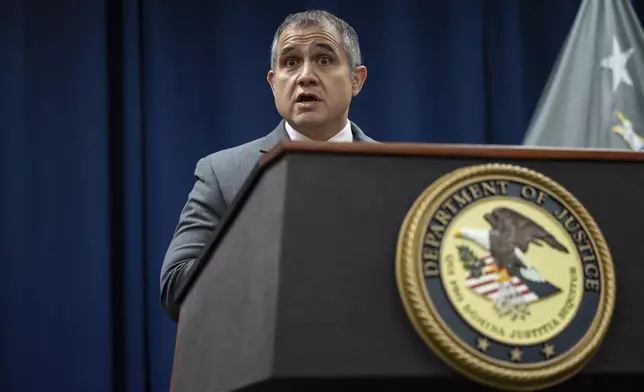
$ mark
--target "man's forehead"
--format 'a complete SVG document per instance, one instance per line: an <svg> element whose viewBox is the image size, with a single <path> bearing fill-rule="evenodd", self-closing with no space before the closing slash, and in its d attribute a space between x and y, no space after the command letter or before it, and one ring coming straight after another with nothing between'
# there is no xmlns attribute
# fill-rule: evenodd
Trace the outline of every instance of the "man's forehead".
<svg viewBox="0 0 644 392"><path fill-rule="evenodd" d="M312 48L316 48L332 50L338 51L340 43L337 31L333 28L329 26L296 26L285 29L278 42L278 46L281 52L288 51L295 49Z"/></svg>

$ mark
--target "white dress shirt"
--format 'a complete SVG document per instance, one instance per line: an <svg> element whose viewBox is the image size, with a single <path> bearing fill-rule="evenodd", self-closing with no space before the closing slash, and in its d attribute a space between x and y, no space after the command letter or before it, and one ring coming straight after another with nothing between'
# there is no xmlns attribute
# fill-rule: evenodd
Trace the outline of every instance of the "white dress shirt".
<svg viewBox="0 0 644 392"><path fill-rule="evenodd" d="M328 140L328 142L353 142L353 136L350 125L348 120L343 129L335 135ZM313 141L311 139L292 128L288 122L285 122L285 127L287 132L289 136L292 141Z"/></svg>

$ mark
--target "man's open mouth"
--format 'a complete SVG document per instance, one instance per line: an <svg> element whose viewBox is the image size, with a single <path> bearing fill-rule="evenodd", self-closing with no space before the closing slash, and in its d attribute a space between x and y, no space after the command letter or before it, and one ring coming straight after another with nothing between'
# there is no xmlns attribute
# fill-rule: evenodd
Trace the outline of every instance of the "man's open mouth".
<svg viewBox="0 0 644 392"><path fill-rule="evenodd" d="M315 94L311 94L303 93L298 96L296 100L297 103L309 103L318 102L321 100Z"/></svg>

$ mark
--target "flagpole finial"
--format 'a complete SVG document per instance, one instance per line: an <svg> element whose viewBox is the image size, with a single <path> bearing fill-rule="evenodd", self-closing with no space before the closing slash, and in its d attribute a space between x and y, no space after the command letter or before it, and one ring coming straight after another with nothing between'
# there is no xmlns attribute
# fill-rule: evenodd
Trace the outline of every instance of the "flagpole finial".
<svg viewBox="0 0 644 392"><path fill-rule="evenodd" d="M621 111L615 111L621 125L612 126L611 131L621 136L624 141L628 146L632 150L636 151L640 151L644 150L644 140L641 136L637 135L634 130L631 121L626 118Z"/></svg>

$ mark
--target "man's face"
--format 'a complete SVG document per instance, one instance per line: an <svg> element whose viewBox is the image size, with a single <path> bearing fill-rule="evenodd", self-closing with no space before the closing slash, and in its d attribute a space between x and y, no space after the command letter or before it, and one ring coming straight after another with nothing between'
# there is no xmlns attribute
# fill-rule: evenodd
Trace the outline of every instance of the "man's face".
<svg viewBox="0 0 644 392"><path fill-rule="evenodd" d="M366 77L366 67L359 67L354 70L350 69L349 61L338 33L331 27L312 26L300 28L287 28L282 34L277 45L275 69L269 72L267 79L272 89L277 109L281 116L293 126L303 130L329 126L338 131L345 125L351 99L359 93Z"/></svg>

